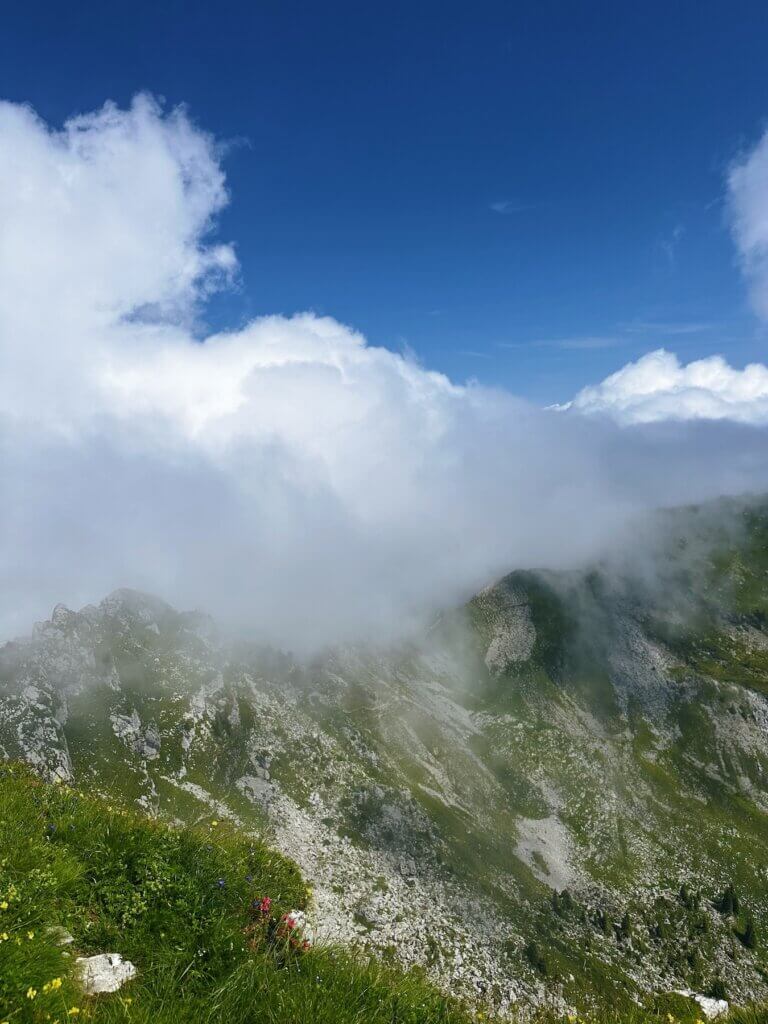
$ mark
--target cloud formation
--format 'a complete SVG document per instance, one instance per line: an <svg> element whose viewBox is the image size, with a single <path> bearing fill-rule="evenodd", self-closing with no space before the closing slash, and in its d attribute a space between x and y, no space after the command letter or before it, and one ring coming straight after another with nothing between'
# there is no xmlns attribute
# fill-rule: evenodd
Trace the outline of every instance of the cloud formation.
<svg viewBox="0 0 768 1024"><path fill-rule="evenodd" d="M740 258L742 267L750 283L751 297L756 312L764 319L768 319L768 129L756 145L740 157L731 167L728 176L728 201L732 232Z"/></svg>
<svg viewBox="0 0 768 1024"><path fill-rule="evenodd" d="M127 111L108 106L52 131L24 106L0 105L0 637L25 629L59 600L78 606L122 585L147 589L182 607L202 607L266 640L300 650L351 637L384 640L436 607L448 605L512 566L571 565L590 555L640 509L764 486L768 480L766 432L746 423L669 423L621 429L605 418L537 409L506 392L455 383L406 356L368 345L360 333L328 317L264 316L240 330L198 339L192 329L202 301L238 271L234 248L213 240L214 219L228 199L216 144L179 110L165 114L150 98L140 96Z"/></svg>
<svg viewBox="0 0 768 1024"><path fill-rule="evenodd" d="M768 425L768 368L761 364L750 364L742 370L734 369L720 356L713 356L683 365L673 353L659 349L629 363L597 385L583 388L571 402L560 408L586 414L601 414L609 416L621 424L644 424L659 421L722 420L755 425Z"/></svg>

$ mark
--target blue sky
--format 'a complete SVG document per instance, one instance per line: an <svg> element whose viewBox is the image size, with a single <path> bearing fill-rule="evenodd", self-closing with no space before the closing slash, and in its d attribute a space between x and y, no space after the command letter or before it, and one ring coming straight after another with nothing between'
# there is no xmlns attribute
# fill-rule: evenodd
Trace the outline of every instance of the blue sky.
<svg viewBox="0 0 768 1024"><path fill-rule="evenodd" d="M755 143L768 118L768 8L764 4L432 3L156 3L66 5L33 1L4 8L0 48L0 95L31 104L53 125L111 98L124 106L139 89L188 105L197 124L232 144L225 162L233 202L220 219L220 237L235 241L242 270L239 290L218 297L206 312L212 325L238 325L258 314L312 309L356 326L375 344L411 348L428 367L506 387L541 402L560 401L647 351L665 345L687 360L721 351L734 366L765 358L766 334L752 314L723 211L724 173L737 152Z"/></svg>

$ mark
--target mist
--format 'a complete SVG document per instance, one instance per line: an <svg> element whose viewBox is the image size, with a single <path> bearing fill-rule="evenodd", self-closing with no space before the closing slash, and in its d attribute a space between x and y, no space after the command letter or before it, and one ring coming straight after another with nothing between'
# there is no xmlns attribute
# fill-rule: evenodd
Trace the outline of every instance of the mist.
<svg viewBox="0 0 768 1024"><path fill-rule="evenodd" d="M708 373L688 374L682 413L673 399L680 381L643 372L621 377L623 411L628 385L642 396L643 416L614 416L611 377L587 401L556 409L540 409L507 392L449 380L408 356L370 345L352 327L312 313L260 317L239 330L207 336L201 330L205 299L237 279L236 248L215 238L215 216L229 200L218 145L179 109L166 114L150 97L139 96L127 111L109 105L53 131L25 106L0 106L0 638L22 633L60 601L77 608L123 586L149 591L181 608L198 608L261 641L304 652L345 640L392 640L512 568L573 568L592 560L645 510L768 488L765 368L729 371L727 387ZM737 395L739 415L728 415L731 385ZM717 390L717 405L698 400Z"/></svg>

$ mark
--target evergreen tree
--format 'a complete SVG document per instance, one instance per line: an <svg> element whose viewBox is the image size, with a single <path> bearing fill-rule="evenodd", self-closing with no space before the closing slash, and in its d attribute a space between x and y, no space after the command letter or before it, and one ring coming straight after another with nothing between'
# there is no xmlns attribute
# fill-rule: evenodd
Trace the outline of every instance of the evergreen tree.
<svg viewBox="0 0 768 1024"><path fill-rule="evenodd" d="M738 916L740 904L733 884L730 882L715 905L718 910L723 914L727 916Z"/></svg>
<svg viewBox="0 0 768 1024"><path fill-rule="evenodd" d="M754 921L751 915L747 919L745 929L740 938L745 947L749 949L755 949L757 944L757 936Z"/></svg>
<svg viewBox="0 0 768 1024"><path fill-rule="evenodd" d="M555 913L560 917L564 917L574 909L575 903L567 888L558 894L555 890L552 896L552 906Z"/></svg>
<svg viewBox="0 0 768 1024"><path fill-rule="evenodd" d="M529 962L543 977L547 977L549 973L549 966L545 956L540 949L536 942L531 941L525 948L525 955Z"/></svg>
<svg viewBox="0 0 768 1024"><path fill-rule="evenodd" d="M679 902L688 910L698 910L700 903L700 899L699 894L690 890L685 882L683 883L679 891L678 898Z"/></svg>

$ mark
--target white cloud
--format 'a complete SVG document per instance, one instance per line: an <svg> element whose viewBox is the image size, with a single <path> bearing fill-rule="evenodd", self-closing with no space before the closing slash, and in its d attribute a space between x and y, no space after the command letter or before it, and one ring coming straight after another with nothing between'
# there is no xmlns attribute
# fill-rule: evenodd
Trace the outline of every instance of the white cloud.
<svg viewBox="0 0 768 1024"><path fill-rule="evenodd" d="M660 421L725 420L754 425L768 425L768 366L755 362L741 369L732 368L720 354L681 365L675 354L658 349L625 366L598 384L584 388L573 400L561 408L588 414L603 414L622 424L644 424ZM727 176L728 200L731 228L743 270L749 282L753 304L759 315L768 319L768 130L756 145L734 162ZM667 334L692 333L709 328L707 324L645 324L628 325L628 330L657 329ZM683 229L677 227L671 237L675 243Z"/></svg>
<svg viewBox="0 0 768 1024"><path fill-rule="evenodd" d="M768 130L756 145L732 165L728 177L728 193L732 232L740 256L743 269L751 285L751 294L754 308L762 318L768 319Z"/></svg>
<svg viewBox="0 0 768 1024"><path fill-rule="evenodd" d="M456 384L403 355L368 345L361 335L332 319L307 315L259 318L242 330L196 340L190 329L200 299L236 271L234 250L211 241L211 223L228 198L215 146L180 110L165 115L151 100L140 97L127 112L108 106L52 132L25 107L0 105L0 616L0 636L25 627L59 600L74 604L97 599L116 586L138 586L180 605L206 608L293 648L364 634L383 638L425 608L446 605L511 566L572 564L590 553L640 508L738 490L768 482L768 451L764 432L729 425L685 424L661 433L537 409L504 392Z"/></svg>
<svg viewBox="0 0 768 1024"><path fill-rule="evenodd" d="M768 424L768 368L761 364L750 364L742 370L734 369L719 355L695 361L683 366L675 355L660 348L630 363L597 385L584 388L572 401L562 408L588 414L604 414L623 424L641 424L659 421L724 420L755 425Z"/></svg>
<svg viewBox="0 0 768 1024"><path fill-rule="evenodd" d="M515 200L505 199L506 200L495 201L489 204L489 209L498 214L507 215L528 210L531 204L525 204Z"/></svg>

